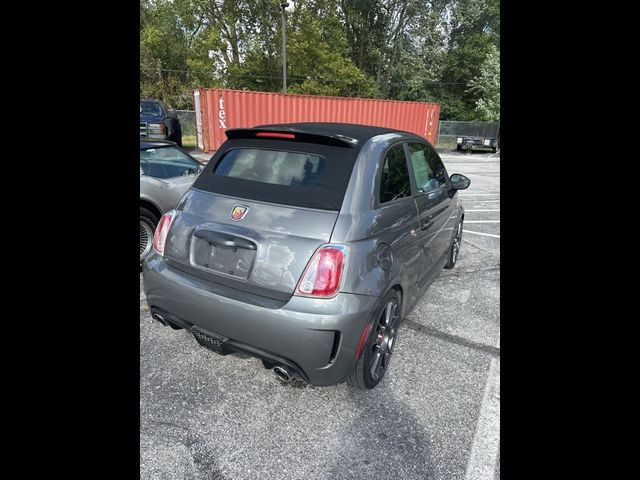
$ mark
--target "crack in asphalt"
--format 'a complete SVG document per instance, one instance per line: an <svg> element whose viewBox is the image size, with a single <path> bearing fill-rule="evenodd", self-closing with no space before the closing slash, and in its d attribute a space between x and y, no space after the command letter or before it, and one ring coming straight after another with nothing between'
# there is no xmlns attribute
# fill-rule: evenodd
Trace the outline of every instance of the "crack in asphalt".
<svg viewBox="0 0 640 480"><path fill-rule="evenodd" d="M498 265L487 267L475 269L467 270L458 269L449 273L442 273L438 276L443 278L450 277L459 277L465 274L470 274L482 272L500 271L500 265Z"/></svg>
<svg viewBox="0 0 640 480"><path fill-rule="evenodd" d="M474 244L475 243L470 242L465 238L463 237L462 241L472 247L487 254L488 255L499 258L501 256L498 254L494 254L491 250L485 249Z"/></svg>
<svg viewBox="0 0 640 480"><path fill-rule="evenodd" d="M440 331L432 327L426 326L411 320L406 319L403 323L411 330L449 342L488 354L499 359L500 357L500 349L496 347L472 341L459 336Z"/></svg>
<svg viewBox="0 0 640 480"><path fill-rule="evenodd" d="M206 443L200 435L192 430L191 428L170 422L151 419L146 419L146 422L161 426L172 427L182 430L186 432L185 438L175 439L186 447L193 462L194 467L198 470L198 473L206 476L204 478L215 480L227 480L227 478L220 470L217 464L215 457L208 452L202 452L197 448L198 446L207 447Z"/></svg>

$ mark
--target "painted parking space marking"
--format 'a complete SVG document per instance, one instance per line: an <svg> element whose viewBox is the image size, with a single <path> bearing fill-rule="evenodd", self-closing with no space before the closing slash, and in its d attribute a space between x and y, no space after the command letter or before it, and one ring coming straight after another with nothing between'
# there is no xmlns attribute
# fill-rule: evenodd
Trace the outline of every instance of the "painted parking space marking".
<svg viewBox="0 0 640 480"><path fill-rule="evenodd" d="M500 210L498 209L468 209L464 211L467 212L500 212Z"/></svg>
<svg viewBox="0 0 640 480"><path fill-rule="evenodd" d="M495 478L495 470L499 452L500 438L499 434L500 424L500 359L492 358L490 363L489 372L484 392L483 399L474 437L471 452L465 474L465 480L485 480Z"/></svg>
<svg viewBox="0 0 640 480"><path fill-rule="evenodd" d="M501 194L499 193L459 193L460 196L498 196Z"/></svg>
<svg viewBox="0 0 640 480"><path fill-rule="evenodd" d="M464 224L477 223L500 223L500 220L483 220L471 221L465 220Z"/></svg>
<svg viewBox="0 0 640 480"><path fill-rule="evenodd" d="M473 231L467 230L466 229L463 231L465 235L466 234L468 233L482 236L486 236L494 238L500 238L500 235L491 234L480 232ZM470 222L466 222L464 223L468 223Z"/></svg>

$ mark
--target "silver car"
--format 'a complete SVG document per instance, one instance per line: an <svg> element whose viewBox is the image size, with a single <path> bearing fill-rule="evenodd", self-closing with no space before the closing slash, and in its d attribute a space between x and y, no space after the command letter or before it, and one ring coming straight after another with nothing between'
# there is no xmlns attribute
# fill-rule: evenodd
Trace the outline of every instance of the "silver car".
<svg viewBox="0 0 640 480"><path fill-rule="evenodd" d="M425 139L410 133L370 126L324 123L302 123L227 130L227 139L174 210L163 215L154 238L154 250L143 264L144 286L152 317L167 326L189 329L200 344L222 355L243 351L259 358L284 382L295 376L313 385L330 385L345 381L361 389L373 389L388 371L400 324L442 269L454 267L460 250L464 213L456 191L469 187L469 179L461 175L449 176L437 153Z"/></svg>
<svg viewBox="0 0 640 480"><path fill-rule="evenodd" d="M148 255L152 247L152 240L155 229L163 213L176 207L181 197L192 184L202 167L199 162L176 146L174 142L159 140L144 140L140 139L140 262Z"/></svg>

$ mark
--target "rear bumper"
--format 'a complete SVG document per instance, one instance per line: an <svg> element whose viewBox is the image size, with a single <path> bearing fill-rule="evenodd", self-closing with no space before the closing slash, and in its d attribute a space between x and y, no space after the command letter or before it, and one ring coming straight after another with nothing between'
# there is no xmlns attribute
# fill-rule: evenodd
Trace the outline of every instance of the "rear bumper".
<svg viewBox="0 0 640 480"><path fill-rule="evenodd" d="M293 296L282 308L268 308L250 304L214 293L207 287L207 283L199 278L169 267L160 256L154 253L143 262L144 287L150 309L162 312L166 318L186 328L195 326L212 333L228 338L232 349L241 350L274 363L280 362L286 364L306 381L314 385L330 385L344 381L355 364L355 352L364 328L378 304L378 297L342 293L331 299L315 299Z"/></svg>
<svg viewBox="0 0 640 480"><path fill-rule="evenodd" d="M493 148L497 147L498 143L497 138L481 137L457 137L457 146L463 148Z"/></svg>
<svg viewBox="0 0 640 480"><path fill-rule="evenodd" d="M168 135L165 133L148 133L144 135L140 135L141 138L156 139L160 139L164 140L168 139Z"/></svg>

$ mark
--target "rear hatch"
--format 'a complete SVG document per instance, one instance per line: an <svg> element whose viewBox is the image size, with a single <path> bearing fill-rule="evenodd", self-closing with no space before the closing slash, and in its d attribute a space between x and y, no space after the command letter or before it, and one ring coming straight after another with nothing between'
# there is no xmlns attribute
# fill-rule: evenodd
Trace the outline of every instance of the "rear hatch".
<svg viewBox="0 0 640 480"><path fill-rule="evenodd" d="M330 240L358 151L352 145L328 144L331 139L310 137L281 139L256 137L248 128L245 134L226 142L207 165L181 203L168 236L164 254L168 264L209 281L252 294L279 300L290 298L308 262L317 248Z"/></svg>

